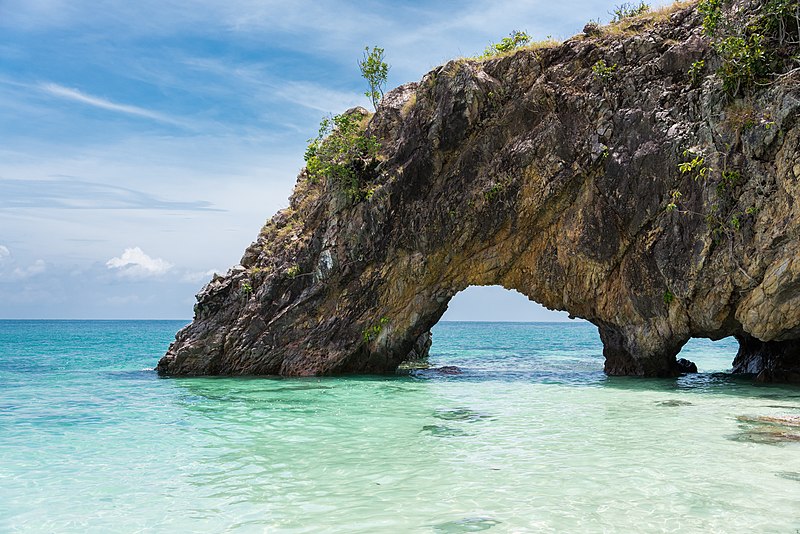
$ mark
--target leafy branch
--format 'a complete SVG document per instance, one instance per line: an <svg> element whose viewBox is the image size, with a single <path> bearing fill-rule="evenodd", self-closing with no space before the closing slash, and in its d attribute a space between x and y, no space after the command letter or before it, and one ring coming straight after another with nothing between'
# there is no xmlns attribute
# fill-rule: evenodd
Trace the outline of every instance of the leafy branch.
<svg viewBox="0 0 800 534"><path fill-rule="evenodd" d="M384 95L384 91L387 81L389 66L385 61L385 52L383 48L374 46L371 51L369 47L365 47L362 60L358 61L359 68L362 76L367 80L370 89L363 94L371 99L373 106L376 111L380 102Z"/></svg>

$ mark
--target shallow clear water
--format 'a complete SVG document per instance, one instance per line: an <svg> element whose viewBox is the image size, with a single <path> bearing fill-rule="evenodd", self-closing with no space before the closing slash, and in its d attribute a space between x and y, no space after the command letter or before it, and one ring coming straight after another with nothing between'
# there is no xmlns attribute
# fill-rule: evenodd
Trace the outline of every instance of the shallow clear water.
<svg viewBox="0 0 800 534"><path fill-rule="evenodd" d="M427 370L412 377L356 377L313 379L158 379L151 370L181 323L177 322L0 322L0 532L456 532L797 532L800 527L800 442L800 428L758 417L800 417L800 388L758 386L714 372L727 369L736 349L734 342L693 341L681 355L697 362L703 374L672 380L608 378L602 374L601 346L595 329L586 324L441 323L434 330L433 364L461 366L463 374L450 376Z"/></svg>

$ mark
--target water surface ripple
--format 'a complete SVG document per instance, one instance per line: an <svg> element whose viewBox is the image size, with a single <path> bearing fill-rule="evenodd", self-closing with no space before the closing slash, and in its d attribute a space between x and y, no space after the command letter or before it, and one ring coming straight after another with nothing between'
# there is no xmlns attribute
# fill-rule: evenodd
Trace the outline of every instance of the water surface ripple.
<svg viewBox="0 0 800 534"><path fill-rule="evenodd" d="M595 329L587 324L443 323L435 327L432 365L460 367L460 374L421 371L409 376L306 379L159 379L152 370L180 322L0 321L0 532L444 532L797 532L800 527L800 388L757 386L724 373L737 350L734 342L693 341L681 355L696 361L702 373L673 380L610 379L602 374L602 349Z"/></svg>

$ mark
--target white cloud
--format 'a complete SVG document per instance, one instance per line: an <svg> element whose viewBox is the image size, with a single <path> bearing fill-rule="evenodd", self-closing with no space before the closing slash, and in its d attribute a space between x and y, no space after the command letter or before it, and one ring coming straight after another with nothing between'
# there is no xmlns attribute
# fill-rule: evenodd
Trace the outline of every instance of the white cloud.
<svg viewBox="0 0 800 534"><path fill-rule="evenodd" d="M0 262L1 262L10 255L10 252L8 248L2 245L0 245Z"/></svg>
<svg viewBox="0 0 800 534"><path fill-rule="evenodd" d="M42 273L46 271L47 267L46 263L43 260L39 259L29 266L25 268L18 267L12 272L12 277L16 279L26 279Z"/></svg>
<svg viewBox="0 0 800 534"><path fill-rule="evenodd" d="M174 125L184 126L186 125L175 119L157 112L136 106L116 103L106 99L86 94L76 89L66 87L52 83L43 83L38 86L44 92L57 97L78 102L99 108L120 113L142 117Z"/></svg>
<svg viewBox="0 0 800 534"><path fill-rule="evenodd" d="M106 266L110 269L116 269L121 276L132 278L145 278L161 276L169 271L174 266L163 259L150 257L138 247L126 248L121 256L112 258L106 262Z"/></svg>

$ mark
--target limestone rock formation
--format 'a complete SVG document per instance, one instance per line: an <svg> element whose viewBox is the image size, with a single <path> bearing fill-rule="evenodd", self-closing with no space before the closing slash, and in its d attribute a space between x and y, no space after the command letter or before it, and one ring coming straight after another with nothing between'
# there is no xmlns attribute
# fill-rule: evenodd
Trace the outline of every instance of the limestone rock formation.
<svg viewBox="0 0 800 534"><path fill-rule="evenodd" d="M471 285L503 285L552 309L565 310L597 325L604 347L606 373L614 375L673 376L679 371L675 356L689 339L736 336L741 345L734 370L760 374L764 380L800 377L800 125L800 72L790 71L734 100L726 96L717 70L722 60L702 31L702 15L692 7L636 18L621 29L579 35L558 46L526 49L490 60L454 60L387 94L366 130L381 143L380 162L361 187L369 193L355 199L330 180L315 180L302 171L288 206L270 220L235 268L215 278L198 294L193 323L181 330L157 368L163 375L309 375L392 372L423 340L455 294ZM736 3L737 10L758 9L758 2Z"/></svg>

